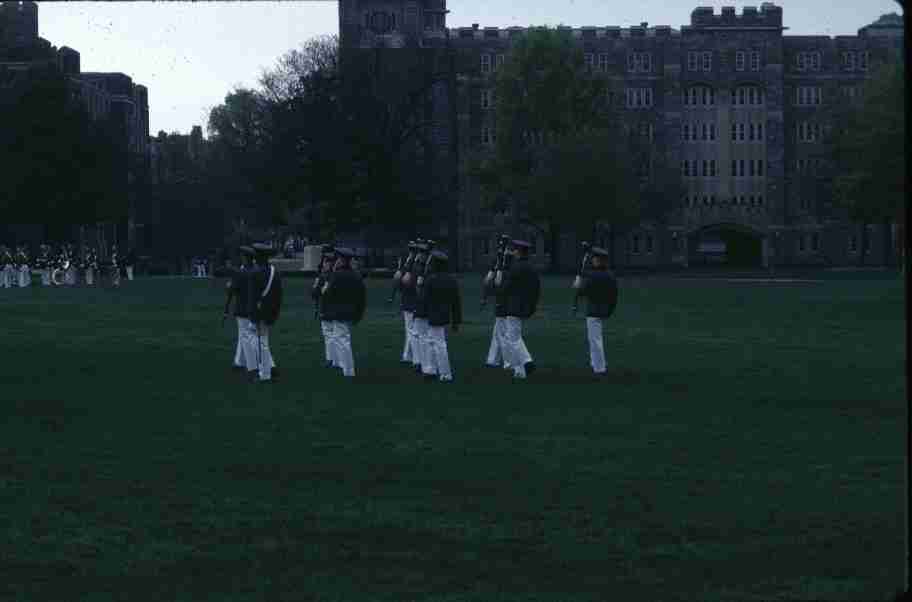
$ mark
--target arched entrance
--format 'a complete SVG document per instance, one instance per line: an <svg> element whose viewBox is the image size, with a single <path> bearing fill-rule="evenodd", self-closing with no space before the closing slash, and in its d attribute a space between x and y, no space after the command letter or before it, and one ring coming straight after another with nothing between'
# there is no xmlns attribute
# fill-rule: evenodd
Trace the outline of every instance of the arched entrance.
<svg viewBox="0 0 912 602"><path fill-rule="evenodd" d="M763 266L763 234L749 227L734 223L719 223L700 228L690 233L688 244L690 266L717 266L747 268L759 268Z"/></svg>

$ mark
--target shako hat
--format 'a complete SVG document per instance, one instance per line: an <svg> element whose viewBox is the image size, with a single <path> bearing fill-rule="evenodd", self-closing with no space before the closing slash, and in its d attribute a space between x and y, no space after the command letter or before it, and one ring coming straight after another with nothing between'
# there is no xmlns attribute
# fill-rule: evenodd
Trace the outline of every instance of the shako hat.
<svg viewBox="0 0 912 602"><path fill-rule="evenodd" d="M347 258L352 258L355 254L353 250L347 247L343 247L335 247L335 251L340 257Z"/></svg>
<svg viewBox="0 0 912 602"><path fill-rule="evenodd" d="M608 251L600 247L591 247L590 252L593 256L608 257L609 254Z"/></svg>
<svg viewBox="0 0 912 602"><path fill-rule="evenodd" d="M256 255L261 256L269 257L275 255L277 251L271 244L259 243L253 243L252 248Z"/></svg>
<svg viewBox="0 0 912 602"><path fill-rule="evenodd" d="M518 248L531 249L532 245L527 241L522 240L518 239L512 239L510 242L511 245Z"/></svg>
<svg viewBox="0 0 912 602"><path fill-rule="evenodd" d="M243 245L239 247L239 251L243 254L249 255L253 255L255 254L255 250L250 246L246 245Z"/></svg>
<svg viewBox="0 0 912 602"><path fill-rule="evenodd" d="M435 250L431 252L431 257L439 261L444 262L448 262L449 258L447 253L441 250Z"/></svg>

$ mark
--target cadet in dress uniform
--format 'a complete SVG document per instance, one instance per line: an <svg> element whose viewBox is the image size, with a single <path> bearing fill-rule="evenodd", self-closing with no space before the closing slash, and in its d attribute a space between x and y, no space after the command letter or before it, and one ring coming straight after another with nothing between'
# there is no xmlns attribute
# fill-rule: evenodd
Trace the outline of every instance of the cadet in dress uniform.
<svg viewBox="0 0 912 602"><path fill-rule="evenodd" d="M257 382L262 383L270 382L280 377L269 344L269 334L280 314L282 299L282 281L277 267L269 263L269 258L277 253L271 245L256 243L252 247L255 252L255 269L251 271L250 301L251 319L256 346L258 374Z"/></svg>
<svg viewBox="0 0 912 602"><path fill-rule="evenodd" d="M39 248L39 253L36 259L36 267L39 272L41 284L44 286L49 286L50 284L51 256L49 244L41 244Z"/></svg>
<svg viewBox="0 0 912 602"><path fill-rule="evenodd" d="M411 269L403 278L403 285L407 283L414 288L414 311L413 315L412 362L417 374L423 374L423 367L427 362L427 347L428 315L423 286L426 269L430 251L430 246L427 241L417 241L417 254Z"/></svg>
<svg viewBox="0 0 912 602"><path fill-rule="evenodd" d="M69 267L66 271L65 276L65 283L70 286L73 286L77 284L77 259L74 247L70 242L66 246L66 251L67 257L70 263Z"/></svg>
<svg viewBox="0 0 912 602"><path fill-rule="evenodd" d="M250 312L248 307L249 301L248 287L249 279L249 269L252 264L253 249L246 246L240 247L241 261L238 269L229 271L230 276L227 286L226 312L224 317L228 316L227 312L233 299L234 303L233 313L237 324L237 341L235 354L233 362L233 369L238 372L254 375L257 369L256 358L249 353L249 332L251 328L249 322Z"/></svg>
<svg viewBox="0 0 912 602"><path fill-rule="evenodd" d="M120 287L121 275L120 271L121 267L121 259L119 258L116 243L112 247L110 257L110 271L113 287Z"/></svg>
<svg viewBox="0 0 912 602"><path fill-rule="evenodd" d="M508 355L506 351L506 297L502 286L495 286L496 271L492 269L486 277L483 285L493 290L495 301L495 319L489 351L485 365L493 368L502 367L506 370L513 368L508 361ZM512 256L504 254L501 271L507 269ZM528 355L528 350L523 350L524 355Z"/></svg>
<svg viewBox="0 0 912 602"><path fill-rule="evenodd" d="M17 251L16 260L18 271L18 287L23 288L28 287L31 283L31 279L30 262L28 254L24 246L20 246Z"/></svg>
<svg viewBox="0 0 912 602"><path fill-rule="evenodd" d="M404 321L404 345L401 360L401 364L413 365L418 351L414 346L415 336L414 315L416 299L415 283L411 278L407 286L403 281L405 274L412 271L419 245L414 241L410 241L408 245L409 252L406 259L394 275L394 279L400 294L400 306Z"/></svg>
<svg viewBox="0 0 912 602"><path fill-rule="evenodd" d="M125 262L126 268L126 273L128 281L132 281L135 262L136 258L135 249L130 248L126 256Z"/></svg>
<svg viewBox="0 0 912 602"><path fill-rule="evenodd" d="M590 364L596 376L604 376L606 372L606 366L603 336L603 321L612 315L616 307L618 296L618 288L615 275L607 269L607 263L608 251L594 246L591 250L591 259L592 271L586 271L574 280L573 288L577 290L577 295L586 297L588 301L586 327L590 353Z"/></svg>
<svg viewBox="0 0 912 602"><path fill-rule="evenodd" d="M511 240L507 251L513 256L513 263L509 270L497 274L495 281L498 287L502 287L506 306L505 339L506 362L512 367L514 380L523 380L535 370L535 365L522 337L523 323L535 313L540 296L540 278L531 265L528 257L531 244L521 240Z"/></svg>
<svg viewBox="0 0 912 602"><path fill-rule="evenodd" d="M453 332L457 332L462 321L461 298L458 283L448 271L448 255L442 251L436 250L431 253L430 270L423 285L428 315L428 324L426 356L427 360L423 371L426 379L433 381L438 379L442 382L452 382L453 376L449 360L446 337L446 327L451 324Z"/></svg>
<svg viewBox="0 0 912 602"><path fill-rule="evenodd" d="M341 368L334 362L334 356L331 350L333 329L332 323L321 315L323 289L333 272L336 256L335 249L330 245L324 245L321 250L321 262L317 276L314 281L311 294L314 303L315 317L319 319L324 343L324 350L325 366L329 368Z"/></svg>
<svg viewBox="0 0 912 602"><path fill-rule="evenodd" d="M13 256L9 249L4 245L0 245L0 287L5 288L11 288L13 281L13 276L14 272L13 265L15 261Z"/></svg>
<svg viewBox="0 0 912 602"><path fill-rule="evenodd" d="M94 285L94 277L98 270L98 255L94 247L88 247L87 253L85 275L85 280L87 285L92 286Z"/></svg>
<svg viewBox="0 0 912 602"><path fill-rule="evenodd" d="M341 368L345 377L352 378L356 375L352 348L351 327L362 320L366 306L366 290L361 276L351 269L351 259L354 255L353 251L342 246L335 249L338 255L333 272L324 287L321 302L322 318L332 323L331 338L331 361Z"/></svg>

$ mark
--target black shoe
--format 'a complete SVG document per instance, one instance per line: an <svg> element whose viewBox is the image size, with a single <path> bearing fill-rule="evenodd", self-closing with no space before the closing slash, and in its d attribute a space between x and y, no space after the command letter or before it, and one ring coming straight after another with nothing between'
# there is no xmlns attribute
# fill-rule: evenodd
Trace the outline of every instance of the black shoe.
<svg viewBox="0 0 912 602"><path fill-rule="evenodd" d="M237 373L243 373L245 369L241 366L232 366L231 371Z"/></svg>
<svg viewBox="0 0 912 602"><path fill-rule="evenodd" d="M334 367L332 361L328 360L325 363L325 367L330 369Z"/></svg>
<svg viewBox="0 0 912 602"><path fill-rule="evenodd" d="M524 367L527 375L528 376L534 373L536 369L535 363L531 362L527 362Z"/></svg>
<svg viewBox="0 0 912 602"><path fill-rule="evenodd" d="M257 370L253 370L251 371L247 371L247 377L250 382L255 382L259 379L258 372Z"/></svg>
<svg viewBox="0 0 912 602"><path fill-rule="evenodd" d="M257 378L255 382L258 385L263 385L272 384L274 383L274 379L261 379Z"/></svg>
<svg viewBox="0 0 912 602"><path fill-rule="evenodd" d="M423 376L426 382L434 382L438 381L439 377L437 375L429 374L424 374Z"/></svg>
<svg viewBox="0 0 912 602"><path fill-rule="evenodd" d="M422 369L420 365L414 367L414 369L417 374L421 375L422 373Z"/></svg>

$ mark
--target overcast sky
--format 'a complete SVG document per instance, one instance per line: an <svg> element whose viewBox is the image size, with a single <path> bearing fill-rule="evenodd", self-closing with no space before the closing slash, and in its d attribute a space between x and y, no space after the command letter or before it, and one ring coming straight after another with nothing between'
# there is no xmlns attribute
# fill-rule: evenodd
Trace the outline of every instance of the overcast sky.
<svg viewBox="0 0 912 602"><path fill-rule="evenodd" d="M193 125L203 125L204 133L209 108L222 102L226 94L236 85L253 87L262 68L272 66L280 55L311 37L339 32L336 1L301 1L265 2L47 2L39 3L39 35L58 47L68 46L80 52L82 71L122 72L149 88L150 132L154 135L158 130L188 132ZM689 23L691 11L697 6L713 6L718 14L724 5L734 5L739 13L744 5L760 7L761 2L744 4L728 1L638 0L634 3L612 0L449 0L448 26L517 26L540 25L601 26L614 25L625 27L646 21L651 25L669 25L676 28ZM780 0L774 3L782 6L786 35L851 35L883 14L900 10L895 0Z"/></svg>

